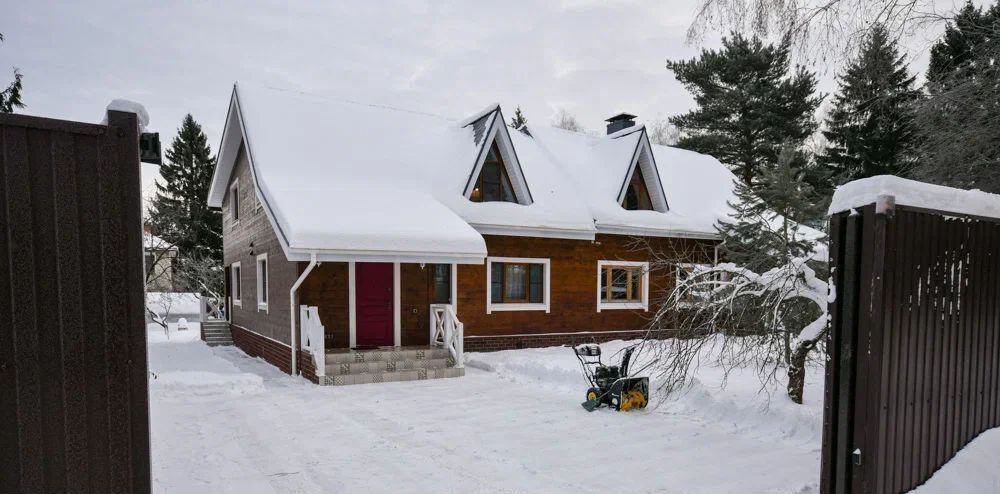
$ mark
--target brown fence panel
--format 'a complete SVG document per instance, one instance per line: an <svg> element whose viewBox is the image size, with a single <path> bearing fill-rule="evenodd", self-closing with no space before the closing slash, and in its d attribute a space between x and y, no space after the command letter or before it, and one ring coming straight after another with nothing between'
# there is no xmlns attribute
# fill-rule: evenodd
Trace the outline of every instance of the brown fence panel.
<svg viewBox="0 0 1000 494"><path fill-rule="evenodd" d="M107 126L16 115L0 115L0 492L149 492L150 472L146 347L143 307L140 176L136 115L109 111Z"/></svg>
<svg viewBox="0 0 1000 494"><path fill-rule="evenodd" d="M830 218L831 262L836 298L830 306L832 328L827 342L830 358L827 364L821 485L823 493L903 493L923 483L961 448L980 433L1000 424L1000 221L914 208L871 205Z"/></svg>

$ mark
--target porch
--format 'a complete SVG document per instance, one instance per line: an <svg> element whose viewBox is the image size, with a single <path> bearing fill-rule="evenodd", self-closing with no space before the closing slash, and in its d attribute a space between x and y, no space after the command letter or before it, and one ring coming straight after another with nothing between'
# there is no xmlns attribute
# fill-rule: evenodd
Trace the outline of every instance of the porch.
<svg viewBox="0 0 1000 494"><path fill-rule="evenodd" d="M298 327L302 351L303 371L310 366L317 383L328 385L358 384L458 377L464 375L463 348L464 326L456 314L456 264L342 262L320 263L305 277L297 294Z"/></svg>

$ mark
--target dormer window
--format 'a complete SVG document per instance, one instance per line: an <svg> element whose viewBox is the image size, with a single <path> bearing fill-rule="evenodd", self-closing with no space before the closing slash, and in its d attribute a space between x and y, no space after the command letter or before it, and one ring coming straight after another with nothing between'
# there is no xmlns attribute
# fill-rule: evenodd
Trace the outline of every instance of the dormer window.
<svg viewBox="0 0 1000 494"><path fill-rule="evenodd" d="M669 209L660 176L654 160L652 149L644 130L641 130L631 164L624 175L617 199L622 208L626 210L642 210L666 213Z"/></svg>
<svg viewBox="0 0 1000 494"><path fill-rule="evenodd" d="M490 148L483 165L480 174L470 195L470 200L474 202L518 202L503 160L495 141Z"/></svg>
<svg viewBox="0 0 1000 494"><path fill-rule="evenodd" d="M640 167L636 167L635 171L629 183L622 203L622 207L628 210L654 210L652 205L647 187Z"/></svg>

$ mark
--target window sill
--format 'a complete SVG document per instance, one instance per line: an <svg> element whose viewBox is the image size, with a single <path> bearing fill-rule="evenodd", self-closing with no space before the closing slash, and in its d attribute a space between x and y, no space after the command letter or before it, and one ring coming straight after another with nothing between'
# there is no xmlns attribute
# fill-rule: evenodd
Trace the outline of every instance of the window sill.
<svg viewBox="0 0 1000 494"><path fill-rule="evenodd" d="M493 304L491 303L488 307L488 313L492 312L513 311L542 311L549 312L549 306L544 303L511 303Z"/></svg>
<svg viewBox="0 0 1000 494"><path fill-rule="evenodd" d="M242 304L240 300L233 300L233 305L237 307L241 307L242 309Z"/></svg>
<svg viewBox="0 0 1000 494"><path fill-rule="evenodd" d="M258 303L257 307L258 311L261 311L268 312L268 304L266 303Z"/></svg>
<svg viewBox="0 0 1000 494"><path fill-rule="evenodd" d="M598 311L611 310L639 310L648 311L648 304L639 302L599 302Z"/></svg>

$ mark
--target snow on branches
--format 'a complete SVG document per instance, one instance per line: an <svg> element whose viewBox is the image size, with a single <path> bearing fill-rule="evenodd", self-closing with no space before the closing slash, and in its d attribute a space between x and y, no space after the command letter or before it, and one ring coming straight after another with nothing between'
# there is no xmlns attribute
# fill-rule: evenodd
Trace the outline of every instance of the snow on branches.
<svg viewBox="0 0 1000 494"><path fill-rule="evenodd" d="M828 284L819 277L807 258L799 257L760 274L732 263L709 264L684 264L661 259L655 270L676 266L676 287L666 294L651 324L651 329L673 331L678 337L668 340L646 342L653 347L661 390L667 395L689 384L694 368L708 360L728 372L739 367L756 369L763 387L776 382L779 372L784 368L788 377L788 395L795 403L802 403L806 360L827 330Z"/></svg>

